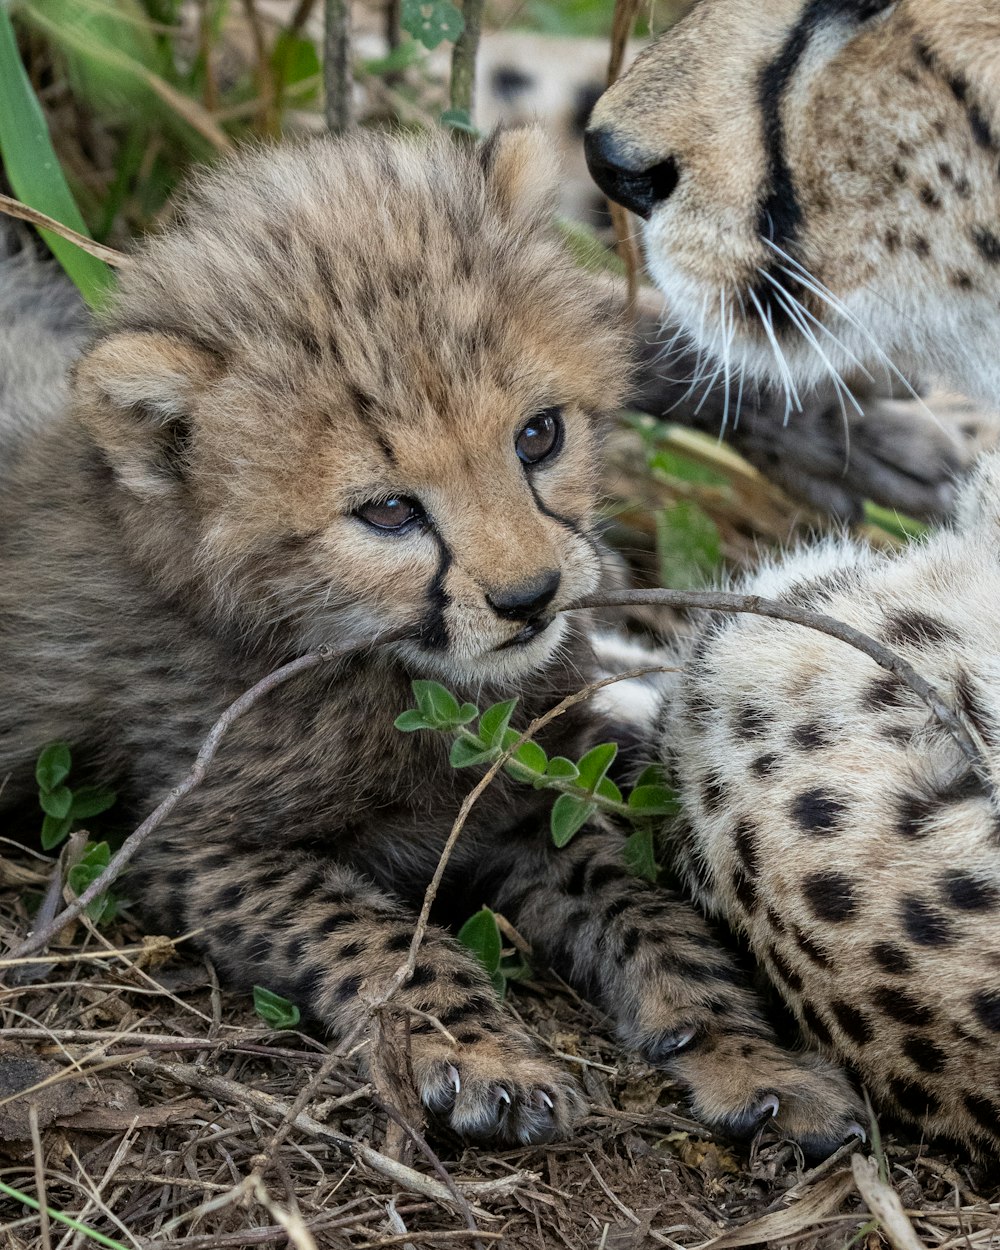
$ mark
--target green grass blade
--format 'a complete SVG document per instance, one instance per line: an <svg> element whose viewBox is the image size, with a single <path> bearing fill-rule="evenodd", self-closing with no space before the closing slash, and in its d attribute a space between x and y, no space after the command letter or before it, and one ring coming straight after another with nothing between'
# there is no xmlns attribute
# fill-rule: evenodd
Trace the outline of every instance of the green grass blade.
<svg viewBox="0 0 1000 1250"><path fill-rule="evenodd" d="M122 1243L111 1238L50 1207L46 1207L50 1219L57 1221L84 1235L111 1250L129 1250ZM40 1210L40 1205L37 1200L0 1181L0 1192L4 1193L15 1200L24 1204L35 1210Z"/></svg>
<svg viewBox="0 0 1000 1250"><path fill-rule="evenodd" d="M82 234L89 233L66 181L53 148L43 114L21 62L12 24L5 8L0 4L0 153L10 184L19 199ZM42 236L89 305L99 307L115 282L109 266L68 241L47 231L41 231Z"/></svg>

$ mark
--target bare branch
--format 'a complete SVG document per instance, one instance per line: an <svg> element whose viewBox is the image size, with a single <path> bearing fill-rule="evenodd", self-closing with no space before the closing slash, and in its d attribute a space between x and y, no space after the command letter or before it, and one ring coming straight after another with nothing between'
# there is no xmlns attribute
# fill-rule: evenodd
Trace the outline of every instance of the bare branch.
<svg viewBox="0 0 1000 1250"><path fill-rule="evenodd" d="M446 1204L454 1204L454 1195L450 1187L405 1165L399 1163L369 1146L331 1128L300 1112L293 1118L294 1127L308 1136L328 1143L406 1190ZM268 1093L205 1071L200 1064L170 1063L150 1058L135 1057L129 1060L131 1069L146 1075L155 1075L204 1092L234 1106L250 1106L263 1115L277 1119L287 1115L290 1105ZM459 1191L472 1198L505 1192L524 1179L522 1174L496 1182L454 1183Z"/></svg>
<svg viewBox="0 0 1000 1250"><path fill-rule="evenodd" d="M610 209L616 242L616 250L626 270L627 308L629 319L635 322L639 282L640 260L633 232L633 217L622 205L611 201ZM634 27L640 0L616 0L613 19L607 83L610 88L620 75L628 41Z"/></svg>
<svg viewBox="0 0 1000 1250"><path fill-rule="evenodd" d="M973 733L960 716L950 708L939 691L900 656L879 642L851 626L827 615L756 595L717 591L684 591L656 589L627 591L591 596L574 606L581 608L663 606L679 609L755 615L786 621L834 637L868 656L875 664L893 674L922 700L952 737L984 783L992 792L993 786L989 768Z"/></svg>
<svg viewBox="0 0 1000 1250"><path fill-rule="evenodd" d="M328 129L335 134L346 133L352 126L352 110L351 106L352 80L350 60L351 20L350 0L324 0L324 53L323 70L324 92L324 110Z"/></svg>
<svg viewBox="0 0 1000 1250"><path fill-rule="evenodd" d="M464 0L463 9L464 27L453 48L451 67L450 94L450 106L452 110L464 111L472 120L475 96L475 75L484 0Z"/></svg>

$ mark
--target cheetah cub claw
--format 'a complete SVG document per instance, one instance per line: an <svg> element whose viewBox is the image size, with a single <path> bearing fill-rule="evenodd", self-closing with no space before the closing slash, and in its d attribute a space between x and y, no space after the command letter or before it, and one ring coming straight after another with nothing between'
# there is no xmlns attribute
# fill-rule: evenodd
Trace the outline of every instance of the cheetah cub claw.
<svg viewBox="0 0 1000 1250"><path fill-rule="evenodd" d="M422 1101L429 1111L465 1140L491 1141L510 1146L544 1143L566 1134L583 1109L582 1098L566 1073L544 1059L529 1053L511 1055L510 1050L487 1041L473 1047L451 1047L442 1039L425 1039L422 1045L413 1048L413 1070Z"/></svg>

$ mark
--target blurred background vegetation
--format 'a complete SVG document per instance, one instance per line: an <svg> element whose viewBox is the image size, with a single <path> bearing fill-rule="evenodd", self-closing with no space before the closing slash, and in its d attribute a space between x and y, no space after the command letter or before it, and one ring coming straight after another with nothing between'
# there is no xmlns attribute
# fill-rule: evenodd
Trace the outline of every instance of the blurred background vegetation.
<svg viewBox="0 0 1000 1250"><path fill-rule="evenodd" d="M321 73L323 0L14 0L9 9L22 62L44 114L56 153L92 237L119 247L131 234L154 227L189 164L217 156L233 143L316 129L324 124ZM390 121L409 126L436 123L447 103L448 47L444 41L430 50L408 32L418 15L453 6L409 0L355 0L352 8L354 114L367 123ZM483 32L532 31L555 37L608 37L614 0L493 0L485 5ZM656 0L642 6L638 34L667 25L684 5L684 0ZM10 66L0 64L0 75L9 76Z"/></svg>

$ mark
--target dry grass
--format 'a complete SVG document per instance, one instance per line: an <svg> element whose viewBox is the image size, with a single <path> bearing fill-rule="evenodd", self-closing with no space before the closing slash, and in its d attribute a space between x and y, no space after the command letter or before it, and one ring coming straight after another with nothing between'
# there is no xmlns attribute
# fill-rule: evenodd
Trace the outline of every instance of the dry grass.
<svg viewBox="0 0 1000 1250"><path fill-rule="evenodd" d="M353 1055L334 1059L321 1038L302 1031L275 1033L261 1027L245 997L221 993L212 970L188 944L145 938L126 918L106 934L77 926L50 955L47 981L0 989L0 1183L44 1200L48 1207L128 1247L345 1247L465 1245L548 1248L748 1246L832 1247L971 1247L1000 1245L1000 1207L968 1166L904 1138L861 1151L853 1168L849 1148L809 1171L790 1144L764 1139L738 1148L716 1140L687 1116L681 1093L667 1077L617 1050L603 1016L552 976L521 984L511 1005L545 1047L578 1073L590 1110L574 1139L543 1148L501 1152L467 1147L428 1126L429 1147L411 1110L408 1130L393 1132L386 1098L399 1105L401 1091L366 1085ZM12 1250L53 1250L94 1243L9 1197L0 1196L0 1229ZM44 886L47 866L26 856L5 858L0 937L6 944L29 923L21 895Z"/></svg>

